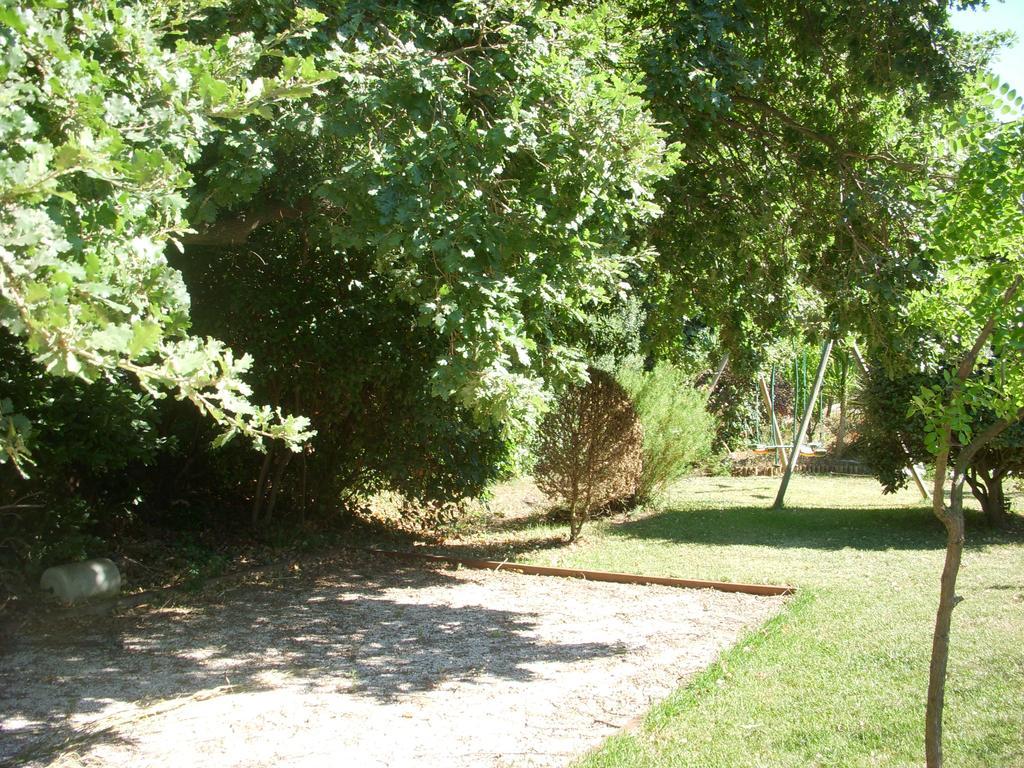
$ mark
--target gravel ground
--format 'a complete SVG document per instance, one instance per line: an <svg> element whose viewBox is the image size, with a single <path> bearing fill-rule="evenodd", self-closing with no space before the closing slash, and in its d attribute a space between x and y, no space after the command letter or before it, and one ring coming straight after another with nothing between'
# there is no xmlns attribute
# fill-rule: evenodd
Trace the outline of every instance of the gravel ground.
<svg viewBox="0 0 1024 768"><path fill-rule="evenodd" d="M248 766L324 766L458 768L465 766L565 766L712 662L722 650L781 608L781 599L654 586L625 585L504 573L400 566L359 557L208 592L178 604L89 617L51 616L46 622L5 632L0 660L0 763L39 766Z"/></svg>

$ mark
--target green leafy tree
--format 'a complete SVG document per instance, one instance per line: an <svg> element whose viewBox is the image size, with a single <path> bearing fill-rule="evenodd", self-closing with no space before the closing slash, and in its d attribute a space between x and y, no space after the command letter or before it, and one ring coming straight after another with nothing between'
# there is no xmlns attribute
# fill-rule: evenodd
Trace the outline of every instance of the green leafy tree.
<svg viewBox="0 0 1024 768"><path fill-rule="evenodd" d="M188 335L188 295L177 271L168 265L164 249L187 231L186 194L193 181L188 169L217 132L247 116L262 121L279 101L308 95L330 76L317 70L310 60L286 55L282 47L291 37L304 35L321 16L303 11L292 29L264 39L249 33L225 34L208 41L193 40L185 33L215 2L200 0L157 0L129 5L110 0L78 2L25 2L0 5L0 214L0 324L18 338L49 374L71 376L90 381L122 371L131 374L150 395L169 393L192 402L224 426L227 436L240 431L255 439L281 438L296 446L305 436L305 421L252 403L243 377L251 359L233 353L218 340ZM25 431L7 418L0 459L21 461ZM252 77L252 69L273 60L272 75Z"/></svg>
<svg viewBox="0 0 1024 768"><path fill-rule="evenodd" d="M670 171L672 155L632 80L615 73L622 30L589 13L551 11L526 2L490 1L470 3L321 2L318 7L328 17L312 36L288 40L286 48L336 75L313 98L288 103L274 124L251 120L217 136L198 162L190 212L197 230L183 238L184 253L171 256L190 289L195 327L255 356L251 379L261 402L308 415L319 434L298 458L276 447L258 458L237 448L208 462L233 465L232 493L253 497L254 518L266 518L281 499L331 510L342 500L388 487L425 503L475 494L518 460L553 385L578 377L583 362L608 333L594 327L610 305L628 307L628 279L650 258L638 237L658 211L652 188ZM240 16L263 36L296 25L291 2L241 2L204 21L211 36Z"/></svg>
<svg viewBox="0 0 1024 768"><path fill-rule="evenodd" d="M1024 119L998 124L990 117L992 109L980 106L965 115L947 131L960 162L946 187L936 190L936 214L930 248L944 268L939 280L910 298L909 318L966 341L955 369L943 371L941 384L922 387L912 406L925 417L925 443L936 458L932 510L947 530L947 549L933 643L926 723L926 747L928 768L938 768L942 763L942 715L952 613L960 598L955 594L956 581L965 539L963 487L974 458L1024 417L1024 234ZM995 93L987 93L982 97L1003 113L1019 110L1023 101L1004 85ZM975 428L979 414L992 414L985 428Z"/></svg>
<svg viewBox="0 0 1024 768"><path fill-rule="evenodd" d="M810 339L855 328L883 329L901 308L894 296L903 287L924 287L935 270L918 237L928 212L906 192L930 174L934 144L923 137L936 135L941 109L960 98L965 80L982 66L991 43L967 40L951 29L947 5L924 0L901 3L855 0L789 4L763 0L699 0L670 3L636 0L628 3L634 23L645 31L634 51L652 108L683 148L678 171L663 185L665 214L653 225L650 238L658 254L657 269L647 282L655 299L649 333L660 347L673 345L681 317L698 318L715 328L736 369L758 369L761 351L778 339L805 333Z"/></svg>
<svg viewBox="0 0 1024 768"><path fill-rule="evenodd" d="M306 101L269 131L253 122L222 139L205 157L204 183L195 193L196 232L184 246L227 247L247 243L254 232L288 218L316 231L318 245L327 240L342 265L350 253L368 254L390 300L413 309L416 324L443 341L429 367L431 392L512 433L532 423L544 405L546 382L578 378L585 365L579 342L588 315L629 289L626 273L649 257L637 236L659 212L653 188L671 171L673 155L641 96L641 85L615 64L626 31L610 13L549 9L524 0L476 0L472 2L383 3L367 1L319 4L328 19L316 35L289 44L335 75L320 97ZM240 3L252 25L292 25L288 2Z"/></svg>

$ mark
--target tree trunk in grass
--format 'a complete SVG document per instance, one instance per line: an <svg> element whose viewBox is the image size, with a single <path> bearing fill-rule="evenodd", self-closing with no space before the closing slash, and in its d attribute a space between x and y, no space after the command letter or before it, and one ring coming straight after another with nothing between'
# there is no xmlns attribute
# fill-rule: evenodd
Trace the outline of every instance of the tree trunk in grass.
<svg viewBox="0 0 1024 768"><path fill-rule="evenodd" d="M575 476L572 481L568 512L569 516L570 532L569 543L575 542L578 537L582 527L582 520L580 519L579 506L580 501L579 494L578 480Z"/></svg>
<svg viewBox="0 0 1024 768"><path fill-rule="evenodd" d="M942 722L952 614L955 607L962 600L954 593L965 540L963 505L963 487L968 470L977 454L1012 424L1024 417L1023 407L1010 419L1000 419L975 436L960 452L955 465L950 486L950 500L947 507L944 495L952 441L952 416L945 418L938 430L938 447L932 496L933 512L945 527L947 534L946 558L940 582L940 597L934 630L926 712L925 748L927 768L941 768L943 763L942 746ZM973 373L979 356L991 337L995 327L996 317L992 315L959 365L954 383L946 401L947 409L952 409ZM1016 294L1021 282L1018 278L1004 295L1004 303L1008 303Z"/></svg>
<svg viewBox="0 0 1024 768"><path fill-rule="evenodd" d="M975 455L1012 424L1024 417L1023 408L1012 422L1004 419L996 422L980 433L961 451L954 469L950 486L950 499L947 506L944 495L952 434L948 423L943 427L933 489L933 512L943 524L947 533L947 544L945 562L940 582L940 597L934 630L926 713L926 750L927 768L942 768L942 718L952 616L953 610L962 599L954 593L965 540L965 525L963 509L963 488L968 468Z"/></svg>
<svg viewBox="0 0 1024 768"><path fill-rule="evenodd" d="M1003 485L1005 473L999 469L993 470L982 468L971 468L966 475L966 480L971 489L974 496L978 499L986 518L986 522L993 527L1004 527L1008 522L1009 518Z"/></svg>
<svg viewBox="0 0 1024 768"><path fill-rule="evenodd" d="M936 617L931 656L926 714L926 759L928 768L942 768L942 717L944 705L945 682L948 660L952 612L959 600L955 593L956 580L962 556L965 535L962 505L962 480L955 476L952 484L950 503L946 506L944 496L949 450L949 432L947 428L936 464L936 472L933 493L933 511L946 528L947 542L945 561L940 583L940 598Z"/></svg>
<svg viewBox="0 0 1024 768"><path fill-rule="evenodd" d="M1003 527L1007 525L1009 521L1008 509L1003 486L1003 478L1001 474L995 473L992 479L992 483L989 487L989 504L985 511L987 520L992 527Z"/></svg>
<svg viewBox="0 0 1024 768"><path fill-rule="evenodd" d="M583 519L578 509L573 508L570 513L570 530L569 543L574 543L578 538L581 532L583 523Z"/></svg>

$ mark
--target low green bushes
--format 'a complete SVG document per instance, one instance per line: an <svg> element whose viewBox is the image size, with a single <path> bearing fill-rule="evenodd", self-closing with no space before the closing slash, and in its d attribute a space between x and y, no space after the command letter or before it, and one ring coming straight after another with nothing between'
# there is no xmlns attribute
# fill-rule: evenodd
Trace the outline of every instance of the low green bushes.
<svg viewBox="0 0 1024 768"><path fill-rule="evenodd" d="M658 363L651 371L645 371L638 361L629 361L617 369L616 377L631 397L643 426L643 464L636 500L645 502L657 497L671 483L712 458L712 448L717 427L715 418L707 411L707 396L696 388L686 374L678 367L666 362Z"/></svg>
<svg viewBox="0 0 1024 768"><path fill-rule="evenodd" d="M571 540L576 539L585 520L602 510L622 508L654 500L674 481L712 460L717 423L707 409L707 398L678 366L662 362L647 372L637 360L628 360L612 374L592 367L589 383L568 387L541 425L536 448L535 480L545 493L567 505Z"/></svg>

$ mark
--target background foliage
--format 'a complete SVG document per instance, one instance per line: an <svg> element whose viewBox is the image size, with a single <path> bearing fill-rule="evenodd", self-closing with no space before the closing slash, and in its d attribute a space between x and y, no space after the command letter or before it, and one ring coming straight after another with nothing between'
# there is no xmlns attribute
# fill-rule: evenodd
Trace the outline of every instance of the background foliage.
<svg viewBox="0 0 1024 768"><path fill-rule="evenodd" d="M387 489L423 505L452 503L525 466L534 430L556 391L581 381L587 363L613 368L630 355L642 356L651 390L648 418L668 418L662 381L707 370L730 350L732 378L714 395L724 403L720 440L746 439L758 413L754 374L772 361L772 346L804 343L854 327L877 334L902 325L910 306L898 299L942 279L941 259L920 240L942 204L932 180L964 155L942 137L948 106L981 101L965 87L994 45L952 31L946 7L921 0L894 6L879 0L835 0L791 9L758 0L706 0L674 5L636 0L536 3L519 0L342 1L240 0L20 1L0 7L0 322L3 326L0 455L9 498L45 493L88 510L105 536L120 520L201 518L211 512L264 527L275 518L330 517L368 495ZM902 341L892 333L884 343L897 355Z"/></svg>

